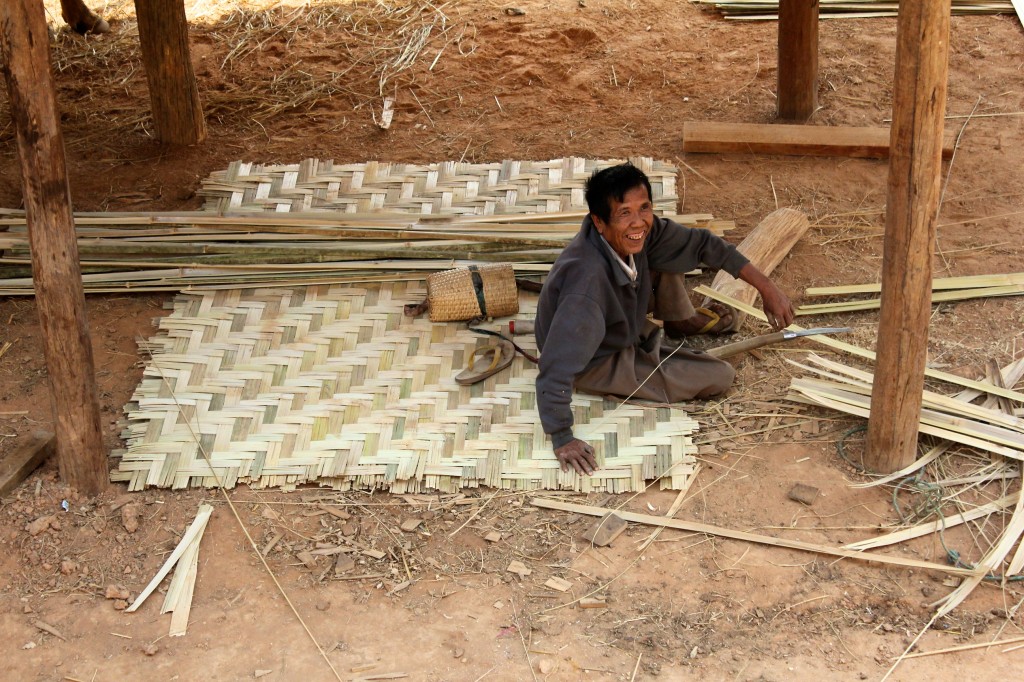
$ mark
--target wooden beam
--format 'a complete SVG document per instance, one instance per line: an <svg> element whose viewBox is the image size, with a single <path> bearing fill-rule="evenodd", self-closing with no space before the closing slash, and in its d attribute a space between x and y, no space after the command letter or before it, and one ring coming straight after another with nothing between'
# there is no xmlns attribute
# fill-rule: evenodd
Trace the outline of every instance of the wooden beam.
<svg viewBox="0 0 1024 682"><path fill-rule="evenodd" d="M19 485L54 452L56 441L54 434L47 432L38 432L33 434L30 440L0 460L0 496L7 495Z"/></svg>
<svg viewBox="0 0 1024 682"><path fill-rule="evenodd" d="M107 464L102 437L91 344L89 338L62 136L59 125L50 61L48 31L42 5L36 0L6 0L0 4L0 49L20 158L34 282L56 425L57 449L60 472L65 482L87 496L96 495L107 486Z"/></svg>
<svg viewBox="0 0 1024 682"><path fill-rule="evenodd" d="M951 0L924 0L901 4L897 25L893 120L884 245L881 306L875 375L887 378L873 385L864 463L869 469L886 474L909 465L916 458L931 306L932 262L940 191L942 142L947 86Z"/></svg>
<svg viewBox="0 0 1024 682"><path fill-rule="evenodd" d="M565 502L547 498L537 497L531 499L531 504L538 507L596 516L603 516L613 512L626 521L673 528L749 542L865 561L932 570L949 574L966 576L980 574L978 571L907 558L852 551L840 548L756 534L713 526L702 523L649 515Z"/></svg>
<svg viewBox="0 0 1024 682"><path fill-rule="evenodd" d="M818 72L818 26L819 0L779 0L778 41L778 100L777 113L779 119L806 122L817 108Z"/></svg>
<svg viewBox="0 0 1024 682"><path fill-rule="evenodd" d="M889 127L842 127L782 124L760 124L693 121L683 123L683 143L685 152L732 153L749 153L818 156L841 156L857 158L887 158L890 152L891 134ZM943 140L942 154L946 158L951 158L955 144L955 134L949 133Z"/></svg>
<svg viewBox="0 0 1024 682"><path fill-rule="evenodd" d="M782 208L774 211L764 218L736 248L759 270L769 276L806 232L809 228L809 221L805 213L789 208ZM733 277L725 271L718 271L711 285L711 289L752 305L756 300L759 292L750 285ZM746 316L737 309L731 329L738 330ZM711 301L707 297L702 305L706 305Z"/></svg>
<svg viewBox="0 0 1024 682"><path fill-rule="evenodd" d="M135 5L142 56L147 78L156 137L162 142L183 145L197 144L206 138L206 128L189 50L187 21L182 0L136 0Z"/></svg>

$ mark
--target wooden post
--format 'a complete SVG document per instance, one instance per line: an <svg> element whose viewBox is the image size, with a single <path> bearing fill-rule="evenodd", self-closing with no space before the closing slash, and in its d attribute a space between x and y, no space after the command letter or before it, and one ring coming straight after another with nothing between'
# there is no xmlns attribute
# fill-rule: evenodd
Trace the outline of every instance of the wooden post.
<svg viewBox="0 0 1024 682"><path fill-rule="evenodd" d="M65 482L90 497L106 488L108 470L103 444L91 346L88 334L83 290L62 137L57 113L49 52L49 38L42 4L35 0L3 0L0 4L0 49L20 157L34 285L56 422L57 450L60 472Z"/></svg>
<svg viewBox="0 0 1024 682"><path fill-rule="evenodd" d="M817 108L818 71L818 28L819 0L779 0L778 43L778 119L806 122Z"/></svg>
<svg viewBox="0 0 1024 682"><path fill-rule="evenodd" d="M188 29L183 0L135 0L141 50L147 78L156 137L163 142L183 145L196 144L206 139L206 128L191 60L188 39Z"/></svg>
<svg viewBox="0 0 1024 682"><path fill-rule="evenodd" d="M932 265L941 176L941 155L948 72L948 52L951 0L919 0L900 3L897 31L893 111L882 278L881 308L876 367L864 464L876 472L889 473L910 464L916 457L930 313Z"/></svg>

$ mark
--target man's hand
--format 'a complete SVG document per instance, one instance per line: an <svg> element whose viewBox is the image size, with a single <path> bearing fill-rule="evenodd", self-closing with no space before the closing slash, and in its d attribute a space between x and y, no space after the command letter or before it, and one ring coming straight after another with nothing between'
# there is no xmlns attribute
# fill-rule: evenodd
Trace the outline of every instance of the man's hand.
<svg viewBox="0 0 1024 682"><path fill-rule="evenodd" d="M761 296L763 309L769 323L774 329L779 330L789 326L795 318L795 312L787 295L772 281L751 263L747 263L739 272L739 278L756 288Z"/></svg>
<svg viewBox="0 0 1024 682"><path fill-rule="evenodd" d="M580 475L593 473L597 468L593 447L580 439L574 439L565 445L555 450L556 457L560 463L562 472L570 471L570 466Z"/></svg>

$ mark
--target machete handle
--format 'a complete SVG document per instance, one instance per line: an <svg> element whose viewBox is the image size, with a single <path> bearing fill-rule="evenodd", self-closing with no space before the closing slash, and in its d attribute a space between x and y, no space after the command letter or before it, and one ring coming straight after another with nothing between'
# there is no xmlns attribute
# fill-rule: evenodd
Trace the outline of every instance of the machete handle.
<svg viewBox="0 0 1024 682"><path fill-rule="evenodd" d="M740 341L709 349L705 351L708 355L721 359L727 358L740 353L785 340L785 332L781 331L773 333L750 338Z"/></svg>

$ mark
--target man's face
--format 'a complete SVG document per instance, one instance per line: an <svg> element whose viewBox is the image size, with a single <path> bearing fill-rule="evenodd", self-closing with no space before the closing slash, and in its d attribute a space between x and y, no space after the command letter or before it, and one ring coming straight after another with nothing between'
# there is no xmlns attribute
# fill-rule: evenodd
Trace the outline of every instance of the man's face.
<svg viewBox="0 0 1024 682"><path fill-rule="evenodd" d="M592 214L593 222L600 233L620 257L627 260L629 256L640 252L653 225L653 207L646 187L640 185L629 190L624 194L622 202L610 198L611 209L609 222L607 223L598 216Z"/></svg>

